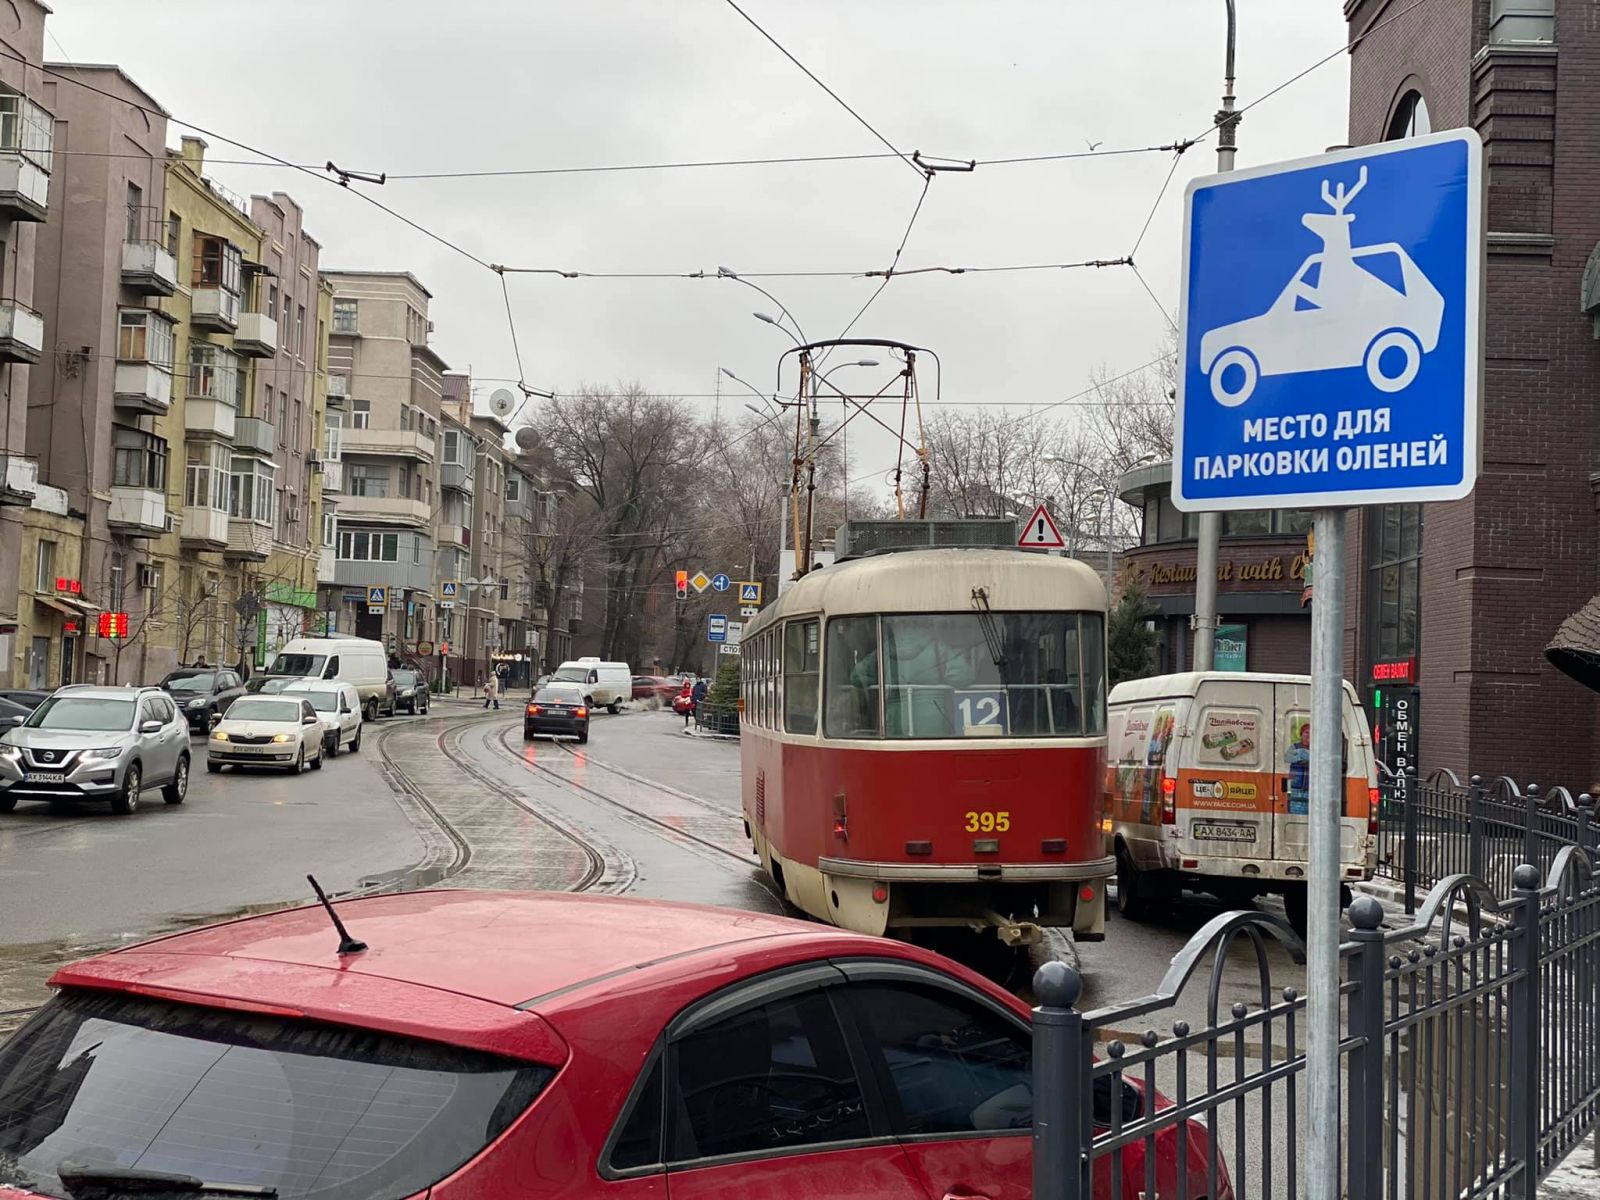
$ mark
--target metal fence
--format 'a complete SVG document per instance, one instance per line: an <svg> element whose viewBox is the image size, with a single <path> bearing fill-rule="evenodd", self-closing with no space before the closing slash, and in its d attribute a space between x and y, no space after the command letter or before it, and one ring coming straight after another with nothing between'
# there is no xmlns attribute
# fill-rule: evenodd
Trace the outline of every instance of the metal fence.
<svg viewBox="0 0 1600 1200"><path fill-rule="evenodd" d="M1586 793L1575 798L1564 786L1545 791L1530 783L1524 788L1505 775L1486 783L1475 774L1464 784L1453 771L1441 768L1419 782L1387 774L1382 778L1377 874L1401 884L1407 913L1415 912L1418 892L1454 875L1467 874L1486 881L1500 895L1510 891L1516 866L1527 862L1548 873L1563 848L1575 845L1594 853L1600 842L1595 799Z"/></svg>
<svg viewBox="0 0 1600 1200"><path fill-rule="evenodd" d="M1405 928L1383 929L1384 907L1360 896L1349 910L1355 928L1343 948L1341 1094L1332 1102L1305 1094L1304 996L1272 979L1301 954L1300 942L1280 918L1256 911L1219 915L1192 938L1150 997L1080 1013L1081 978L1067 963L1048 963L1035 977L1033 1196L1038 1200L1080 1200L1143 1195L1169 1200L1293 1198L1305 1194L1304 1139L1309 1122L1334 1119L1340 1130L1338 1196L1394 1200L1535 1196L1538 1182L1596 1125L1600 1112L1600 887L1589 852L1571 845L1556 852L1548 872L1521 863L1504 900L1479 879L1461 874L1439 881ZM1203 988L1203 1016L1186 993ZM1242 959L1247 995L1224 997L1239 986Z"/></svg>

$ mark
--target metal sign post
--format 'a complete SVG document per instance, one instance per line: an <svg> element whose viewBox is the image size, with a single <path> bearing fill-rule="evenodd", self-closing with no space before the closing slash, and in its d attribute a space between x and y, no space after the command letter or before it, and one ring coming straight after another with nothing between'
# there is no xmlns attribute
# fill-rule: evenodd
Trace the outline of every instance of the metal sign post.
<svg viewBox="0 0 1600 1200"><path fill-rule="evenodd" d="M1459 499L1471 492L1481 460L1483 231L1482 145L1474 130L1462 129L1193 180L1186 194L1178 390L1174 435L1173 502L1181 511L1255 511L1277 507L1315 509L1316 570L1312 622L1307 901L1306 1192L1309 1200L1335 1200L1338 1193L1340 1120L1340 888L1342 872L1345 555L1346 511L1349 506ZM1201 559L1201 583L1215 569Z"/></svg>

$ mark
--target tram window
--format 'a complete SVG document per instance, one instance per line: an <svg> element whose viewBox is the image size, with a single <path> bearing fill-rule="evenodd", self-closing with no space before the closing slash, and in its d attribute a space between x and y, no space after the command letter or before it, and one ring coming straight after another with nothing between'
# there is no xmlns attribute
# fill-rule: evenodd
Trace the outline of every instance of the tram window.
<svg viewBox="0 0 1600 1200"><path fill-rule="evenodd" d="M825 690L825 735L834 738L881 737L879 662L876 616L834 618L828 621Z"/></svg>
<svg viewBox="0 0 1600 1200"><path fill-rule="evenodd" d="M1102 635L1099 615L1068 612L1016 613L915 614L882 618L882 686L885 735L896 738L1093 736L1103 731ZM1086 663L1082 643L1085 635L1096 643Z"/></svg>
<svg viewBox="0 0 1600 1200"><path fill-rule="evenodd" d="M1082 614L1081 621L1083 687L1082 691L1084 722L1083 733L1088 736L1100 736L1106 733L1106 702L1105 641L1102 617L1098 614Z"/></svg>
<svg viewBox="0 0 1600 1200"><path fill-rule="evenodd" d="M819 622L815 619L788 622L784 628L784 662L783 675L785 728L788 732L814 734L817 729L818 687L820 661Z"/></svg>

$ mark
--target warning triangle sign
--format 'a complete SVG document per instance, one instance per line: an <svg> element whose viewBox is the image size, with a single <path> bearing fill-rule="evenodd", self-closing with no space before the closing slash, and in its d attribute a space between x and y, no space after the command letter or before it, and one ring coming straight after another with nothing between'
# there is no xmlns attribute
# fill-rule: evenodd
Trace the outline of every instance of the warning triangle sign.
<svg viewBox="0 0 1600 1200"><path fill-rule="evenodd" d="M1058 528L1045 505L1041 503L1035 510L1023 528L1017 544L1025 548L1039 548L1062 549L1066 546Z"/></svg>

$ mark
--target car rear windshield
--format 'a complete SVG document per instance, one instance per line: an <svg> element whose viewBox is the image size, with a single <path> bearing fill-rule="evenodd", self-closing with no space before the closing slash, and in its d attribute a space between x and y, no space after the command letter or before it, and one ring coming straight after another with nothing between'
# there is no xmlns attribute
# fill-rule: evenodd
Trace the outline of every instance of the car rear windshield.
<svg viewBox="0 0 1600 1200"><path fill-rule="evenodd" d="M320 677L326 660L325 656L300 653L278 655L269 669L270 673L276 675Z"/></svg>
<svg viewBox="0 0 1600 1200"><path fill-rule="evenodd" d="M580 689L569 687L546 687L540 689L535 696L534 701L542 703L567 704L581 704L583 699Z"/></svg>
<svg viewBox="0 0 1600 1200"><path fill-rule="evenodd" d="M30 728L100 732L123 732L130 728L134 713L134 699L56 696L44 701L30 716L25 725Z"/></svg>
<svg viewBox="0 0 1600 1200"><path fill-rule="evenodd" d="M275 1189L279 1199L378 1200L423 1192L482 1150L532 1102L553 1075L553 1069L472 1051L367 1031L104 994L67 993L53 1001L0 1051L0 1183L68 1197L55 1171L62 1165L155 1171Z"/></svg>
<svg viewBox="0 0 1600 1200"><path fill-rule="evenodd" d="M162 685L170 691L209 692L213 690L216 674L211 672L202 672L169 677Z"/></svg>
<svg viewBox="0 0 1600 1200"><path fill-rule="evenodd" d="M244 720L274 722L293 722L299 720L300 712L298 701L246 697L235 701L227 710L226 716L227 720Z"/></svg>

